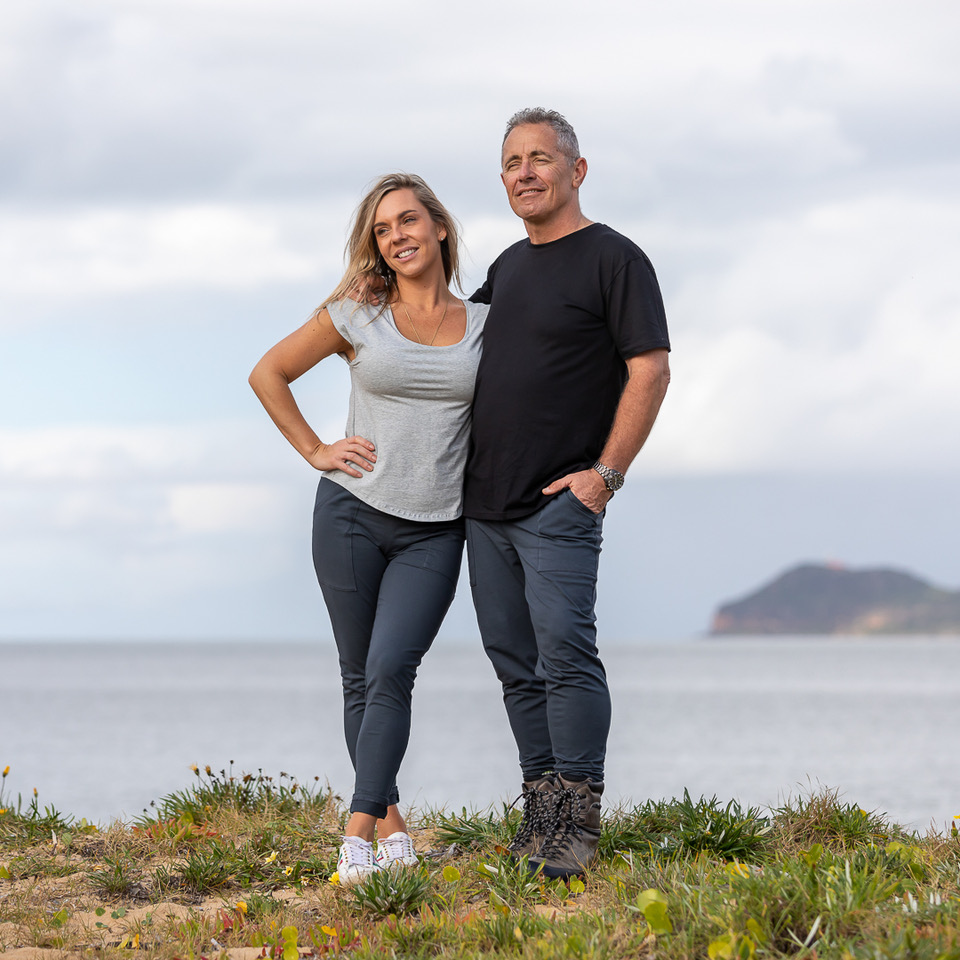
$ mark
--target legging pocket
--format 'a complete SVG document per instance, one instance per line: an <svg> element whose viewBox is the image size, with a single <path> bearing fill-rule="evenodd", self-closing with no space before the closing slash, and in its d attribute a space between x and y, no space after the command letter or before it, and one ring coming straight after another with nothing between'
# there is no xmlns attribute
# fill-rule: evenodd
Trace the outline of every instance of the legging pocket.
<svg viewBox="0 0 960 960"><path fill-rule="evenodd" d="M319 483L314 508L312 546L314 565L318 582L323 586L336 590L353 591L357 590L353 553L353 536L360 501L337 483L323 477Z"/></svg>

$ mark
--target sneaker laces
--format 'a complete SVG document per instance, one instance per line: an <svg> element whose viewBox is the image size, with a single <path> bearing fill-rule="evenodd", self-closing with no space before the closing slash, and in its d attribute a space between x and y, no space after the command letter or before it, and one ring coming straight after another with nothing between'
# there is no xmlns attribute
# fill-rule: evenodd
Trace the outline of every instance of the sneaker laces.
<svg viewBox="0 0 960 960"><path fill-rule="evenodd" d="M345 867L371 868L375 866L372 844L361 839L352 837L345 837L340 849L340 866Z"/></svg>
<svg viewBox="0 0 960 960"><path fill-rule="evenodd" d="M378 840L378 850L376 858L378 863L398 861L404 862L417 861L418 857L412 839L407 833L397 832L382 840Z"/></svg>

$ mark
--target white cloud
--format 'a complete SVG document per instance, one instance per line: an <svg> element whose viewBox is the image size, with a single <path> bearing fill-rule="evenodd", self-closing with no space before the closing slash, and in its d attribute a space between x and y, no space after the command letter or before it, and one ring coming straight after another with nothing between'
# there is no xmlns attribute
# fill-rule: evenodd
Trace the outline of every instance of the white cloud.
<svg viewBox="0 0 960 960"><path fill-rule="evenodd" d="M789 222L779 221L723 237L729 249L723 266L689 281L676 298L671 315L675 350L673 383L649 454L648 466L661 471L761 470L815 472L863 469L902 471L960 469L960 450L942 441L960 417L960 398L954 362L960 352L960 279L951 265L960 247L960 207L895 197L876 197L818 207Z"/></svg>
<svg viewBox="0 0 960 960"><path fill-rule="evenodd" d="M167 510L178 531L184 534L274 529L287 512L283 508L282 495L276 484L207 483L175 484L167 490Z"/></svg>
<svg viewBox="0 0 960 960"><path fill-rule="evenodd" d="M101 206L53 211L6 209L0 215L0 271L5 276L4 298L12 302L41 298L49 304L135 292L149 293L165 286L236 289L315 278L318 274L318 237L324 239L326 259L339 262L349 206L332 203L333 210L275 205L206 204ZM8 321L17 317L9 308L2 313Z"/></svg>

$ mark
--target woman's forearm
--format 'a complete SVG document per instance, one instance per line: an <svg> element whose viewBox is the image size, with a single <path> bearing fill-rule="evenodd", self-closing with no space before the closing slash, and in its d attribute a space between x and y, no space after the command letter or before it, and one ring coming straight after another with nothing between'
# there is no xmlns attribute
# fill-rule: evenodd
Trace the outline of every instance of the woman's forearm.
<svg viewBox="0 0 960 960"><path fill-rule="evenodd" d="M270 417L284 436L304 459L319 469L316 459L326 446L320 439L304 417L297 404L286 377L281 371L269 368L262 360L254 369L249 378L249 383Z"/></svg>
<svg viewBox="0 0 960 960"><path fill-rule="evenodd" d="M376 461L375 445L365 438L358 436L340 439L328 444L321 441L302 415L289 384L327 357L339 353L351 360L353 356L352 347L335 329L327 311L323 310L297 330L268 351L250 374L249 383L269 415L283 435L310 465L321 471L339 470L359 479L362 471L371 472Z"/></svg>

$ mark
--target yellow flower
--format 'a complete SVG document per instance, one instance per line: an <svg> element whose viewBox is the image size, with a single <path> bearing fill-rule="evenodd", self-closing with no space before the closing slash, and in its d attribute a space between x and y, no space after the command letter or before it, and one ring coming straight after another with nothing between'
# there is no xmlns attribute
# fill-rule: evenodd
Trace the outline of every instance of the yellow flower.
<svg viewBox="0 0 960 960"><path fill-rule="evenodd" d="M284 871L285 875L290 876L295 868L291 865L286 867Z"/></svg>
<svg viewBox="0 0 960 960"><path fill-rule="evenodd" d="M268 864L272 863L276 860L278 855L276 851L272 851L269 856L265 859L265 863Z"/></svg>
<svg viewBox="0 0 960 960"><path fill-rule="evenodd" d="M5 778L7 777L10 771L10 767L8 764L4 769L2 773L2 777Z"/></svg>
<svg viewBox="0 0 960 960"><path fill-rule="evenodd" d="M34 797L37 797L38 795L38 791L36 787L33 788L33 793Z"/></svg>
<svg viewBox="0 0 960 960"><path fill-rule="evenodd" d="M333 937L337 936L337 931L335 927L331 927L326 925L321 925L321 929L324 934L329 937Z"/></svg>
<svg viewBox="0 0 960 960"><path fill-rule="evenodd" d="M194 763L190 765L190 768L195 774L199 775L199 769L197 764Z"/></svg>
<svg viewBox="0 0 960 960"><path fill-rule="evenodd" d="M238 900L234 908L239 912L243 914L247 914L248 908L246 902L242 900Z"/></svg>
<svg viewBox="0 0 960 960"><path fill-rule="evenodd" d="M338 872L334 872L329 879L329 883L333 885L339 885L340 883L339 876Z"/></svg>
<svg viewBox="0 0 960 960"><path fill-rule="evenodd" d="M205 768L205 772L208 776L211 775L211 769L210 765L206 765Z"/></svg>
<svg viewBox="0 0 960 960"><path fill-rule="evenodd" d="M6 813L7 812L7 808L0 808L0 815L2 815Z"/></svg>

